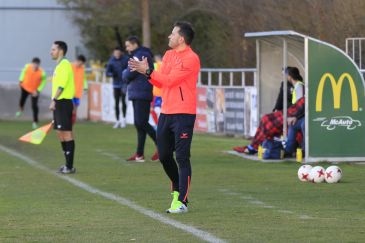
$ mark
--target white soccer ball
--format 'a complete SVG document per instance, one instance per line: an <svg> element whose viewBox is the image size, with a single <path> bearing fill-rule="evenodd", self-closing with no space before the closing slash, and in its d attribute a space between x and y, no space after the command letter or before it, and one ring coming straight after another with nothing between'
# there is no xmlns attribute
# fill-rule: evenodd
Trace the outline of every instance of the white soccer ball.
<svg viewBox="0 0 365 243"><path fill-rule="evenodd" d="M325 179L327 183L336 183L340 181L342 177L342 170L337 166L331 166L327 168L325 172Z"/></svg>
<svg viewBox="0 0 365 243"><path fill-rule="evenodd" d="M323 167L319 166L314 166L316 167L313 167L310 173L309 177L309 181L313 182L314 183L320 183L324 181L325 179L325 169Z"/></svg>
<svg viewBox="0 0 365 243"><path fill-rule="evenodd" d="M305 182L309 180L309 175L312 168L312 166L310 165L302 165L298 170L298 179L301 181Z"/></svg>

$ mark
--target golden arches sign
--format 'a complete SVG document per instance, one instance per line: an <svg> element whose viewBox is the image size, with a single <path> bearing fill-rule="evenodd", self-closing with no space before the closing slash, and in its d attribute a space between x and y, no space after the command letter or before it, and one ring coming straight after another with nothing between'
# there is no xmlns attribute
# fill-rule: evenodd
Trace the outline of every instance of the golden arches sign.
<svg viewBox="0 0 365 243"><path fill-rule="evenodd" d="M329 79L331 83L332 88L333 96L334 109L340 109L341 99L341 94L343 82L345 78L348 80L350 87L351 94L352 100L352 111L358 111L359 109L358 99L356 87L354 81L352 77L349 73L343 73L337 81L331 73L325 73L321 78L318 86L316 100L316 111L321 113L322 109L323 97L323 93L325 82Z"/></svg>

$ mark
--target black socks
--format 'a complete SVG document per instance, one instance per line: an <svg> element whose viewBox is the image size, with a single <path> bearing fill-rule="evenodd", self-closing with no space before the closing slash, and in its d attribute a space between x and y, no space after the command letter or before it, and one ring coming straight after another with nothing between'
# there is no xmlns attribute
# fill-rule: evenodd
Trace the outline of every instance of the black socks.
<svg viewBox="0 0 365 243"><path fill-rule="evenodd" d="M66 162L66 166L68 169L72 169L73 167L74 158L75 144L74 140L69 141L61 142L62 148L64 152Z"/></svg>

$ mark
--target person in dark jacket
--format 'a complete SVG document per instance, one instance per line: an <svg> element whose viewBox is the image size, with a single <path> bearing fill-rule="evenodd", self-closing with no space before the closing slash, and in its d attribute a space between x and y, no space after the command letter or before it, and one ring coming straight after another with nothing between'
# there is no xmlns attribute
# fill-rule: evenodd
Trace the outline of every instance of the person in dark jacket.
<svg viewBox="0 0 365 243"><path fill-rule="evenodd" d="M276 100L275 107L274 105L273 112L279 111L282 111L283 109L284 101L283 103L284 97L284 82L281 82L281 84L278 96ZM291 106L292 104L292 98L293 86L288 80L287 83L287 107Z"/></svg>
<svg viewBox="0 0 365 243"><path fill-rule="evenodd" d="M137 132L138 144L136 153L127 160L129 161L144 162L144 147L147 133L156 145L156 132L153 127L149 124L150 106L153 97L152 90L152 86L149 82L146 76L135 71L131 71L128 67L123 73L123 78L128 84L128 98L133 102L134 116L134 122ZM150 69L153 70L153 59L152 52L148 48L141 46L139 39L135 36L131 36L125 41L126 49L130 53L130 58L141 60L147 58ZM151 159L153 161L159 160L157 150Z"/></svg>
<svg viewBox="0 0 365 243"><path fill-rule="evenodd" d="M127 68L128 64L128 55L125 55L120 47L116 47L113 51L113 55L109 60L106 67L106 77L113 77L113 86L115 102L115 108L116 122L112 128L120 128L118 127L124 128L126 125L126 119L125 121L127 107L126 102L127 83L123 81L122 72ZM122 112L123 116L120 120L120 113L119 102L122 101Z"/></svg>
<svg viewBox="0 0 365 243"><path fill-rule="evenodd" d="M284 83L282 80L279 91L274 108L273 107L273 112L280 111L284 110L283 109L284 103ZM287 108L291 106L292 104L292 100L293 86L289 80L287 80ZM285 68L285 72L286 74L288 73L288 69L292 68L288 66L288 67Z"/></svg>
<svg viewBox="0 0 365 243"><path fill-rule="evenodd" d="M255 154L258 152L258 146L266 139L271 139L276 136L281 136L283 131L283 116L284 84L285 83L281 82L281 86L277 101L272 113L267 114L263 116L260 120L260 124L256 131L255 135L250 145L246 146L237 146L233 148L233 150L240 153ZM284 70L287 74L287 80L288 84L287 89L288 94L287 99L287 113L289 129L293 133L294 137L292 135L288 141L290 150L292 149L290 146L294 147L294 144L296 140L295 133L304 126L304 119L297 123L297 119L301 117L293 114L293 113L297 114L297 110L302 110L304 106L304 101L303 97L298 95L298 98L302 100L300 105L296 106L297 100L293 101L293 95L294 87L292 84L292 80L297 80L301 82L303 79L296 67L288 67ZM296 124L297 126L293 126Z"/></svg>

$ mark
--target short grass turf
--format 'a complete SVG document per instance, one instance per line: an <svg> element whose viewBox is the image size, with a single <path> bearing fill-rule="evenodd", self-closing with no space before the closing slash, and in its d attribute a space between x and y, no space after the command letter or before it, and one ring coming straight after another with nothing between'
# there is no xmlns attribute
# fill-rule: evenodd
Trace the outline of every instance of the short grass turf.
<svg viewBox="0 0 365 243"><path fill-rule="evenodd" d="M195 134L193 139L192 158L193 173L188 214L166 216L208 232L219 238L232 242L364 242L365 235L365 165L341 164L344 174L342 182L337 184L320 184L302 183L297 178L298 163L290 162L267 164L247 160L223 153L236 145L248 143L244 140L201 134ZM4 152L0 152L0 242L200 242L198 238L171 226L163 224L115 202L82 190L50 174L30 166L23 161ZM169 182L159 162L129 163L124 160L135 152L136 134L133 126L116 130L106 123L77 123L75 128L76 142L76 152L75 165L78 173L71 176L96 188L127 198L141 206L163 214L170 203ZM56 170L64 161L60 145L53 130L42 144L38 146L18 142L17 138L29 131L31 127L29 122L0 121L0 144L12 149L37 161L51 170ZM146 157L151 157L154 151L153 145L149 139L146 145ZM322 164L325 168L329 164Z"/></svg>

